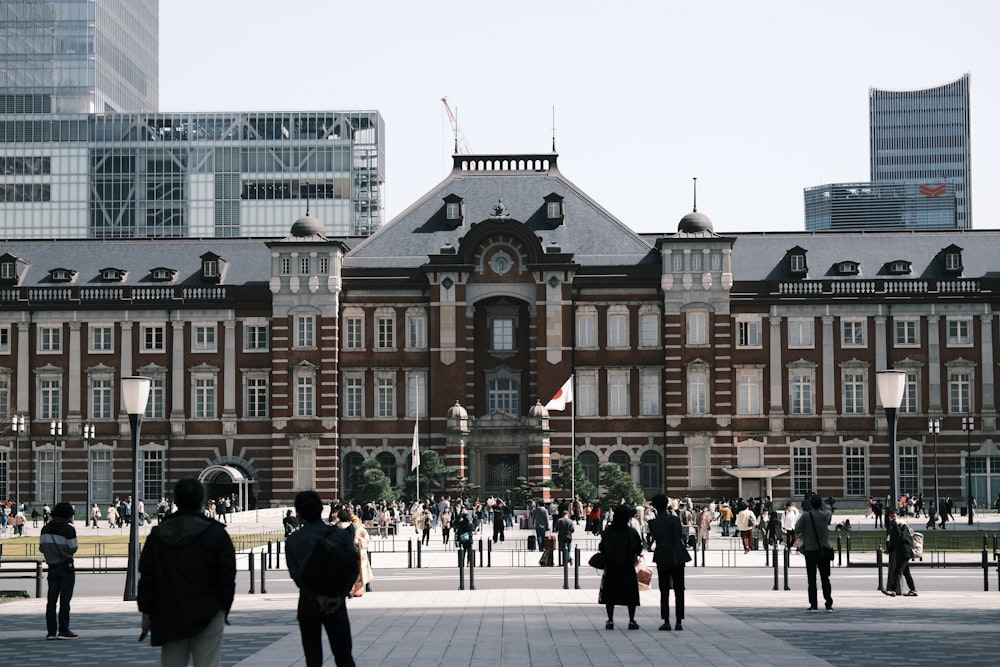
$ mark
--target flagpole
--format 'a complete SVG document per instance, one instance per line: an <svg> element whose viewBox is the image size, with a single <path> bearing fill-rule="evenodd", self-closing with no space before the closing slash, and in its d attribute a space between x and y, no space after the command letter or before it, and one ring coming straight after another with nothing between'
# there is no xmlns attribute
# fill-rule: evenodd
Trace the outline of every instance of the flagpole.
<svg viewBox="0 0 1000 667"><path fill-rule="evenodd" d="M575 514L575 501L576 497L575 490L575 409L576 402L575 387L575 374L571 374L570 380L573 390L571 408L571 473L572 477L571 486L571 493L570 506L572 510L571 514Z"/></svg>

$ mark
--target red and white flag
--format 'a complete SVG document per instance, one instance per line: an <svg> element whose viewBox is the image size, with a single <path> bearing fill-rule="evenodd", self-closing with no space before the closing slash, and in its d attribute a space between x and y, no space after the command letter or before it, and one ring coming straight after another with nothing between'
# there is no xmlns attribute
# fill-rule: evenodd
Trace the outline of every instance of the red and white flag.
<svg viewBox="0 0 1000 667"><path fill-rule="evenodd" d="M553 410L560 411L565 410L567 403L573 402L573 377L571 376L560 388L552 398L544 407L548 410Z"/></svg>
<svg viewBox="0 0 1000 667"><path fill-rule="evenodd" d="M413 437L411 455L411 471L419 469L420 464L420 453L418 443L418 424L415 422Z"/></svg>

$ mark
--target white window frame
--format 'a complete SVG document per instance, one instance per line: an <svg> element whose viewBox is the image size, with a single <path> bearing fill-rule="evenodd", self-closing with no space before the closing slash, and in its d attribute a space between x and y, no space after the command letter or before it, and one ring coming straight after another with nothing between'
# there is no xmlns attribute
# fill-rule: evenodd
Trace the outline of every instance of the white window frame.
<svg viewBox="0 0 1000 667"><path fill-rule="evenodd" d="M425 418L428 414L428 374L426 370L415 370L411 369L406 371L405 375L406 389L406 416L409 418Z"/></svg>
<svg viewBox="0 0 1000 667"><path fill-rule="evenodd" d="M815 479L816 462L813 445L799 442L792 445L791 449L792 497L800 498L816 490Z"/></svg>
<svg viewBox="0 0 1000 667"><path fill-rule="evenodd" d="M163 353L166 349L166 326L161 323L140 324L140 353Z"/></svg>
<svg viewBox="0 0 1000 667"><path fill-rule="evenodd" d="M426 311L422 309L409 309L406 315L406 350L423 350L427 348L427 327L428 319Z"/></svg>
<svg viewBox="0 0 1000 667"><path fill-rule="evenodd" d="M37 374L37 382L38 420L58 420L62 419L63 384L63 380L60 372L46 372Z"/></svg>
<svg viewBox="0 0 1000 667"><path fill-rule="evenodd" d="M244 416L248 419L264 419L269 417L270 387L270 378L267 370L260 369L258 370L247 370L243 371L244 401Z"/></svg>
<svg viewBox="0 0 1000 667"><path fill-rule="evenodd" d="M869 481L868 450L868 445L857 440L844 444L843 456L844 486L844 497L861 498L868 496ZM852 467L848 464L852 461L862 469L860 475L852 472ZM862 487L852 489L851 484L852 479L859 483Z"/></svg>
<svg viewBox="0 0 1000 667"><path fill-rule="evenodd" d="M197 353L213 353L218 351L218 329L216 323L192 322L191 335L191 351Z"/></svg>
<svg viewBox="0 0 1000 667"><path fill-rule="evenodd" d="M609 369L607 372L607 396L608 404L607 413L608 417L630 416L630 408L629 401L630 391L629 387L630 373L628 369Z"/></svg>
<svg viewBox="0 0 1000 667"><path fill-rule="evenodd" d="M863 415L868 413L867 398L867 369L856 363L849 363L841 365L841 389L842 403L841 412L845 415Z"/></svg>
<svg viewBox="0 0 1000 667"><path fill-rule="evenodd" d="M598 416L599 398L599 383L597 370L578 370L575 377L574 398L576 402L576 415L582 417Z"/></svg>
<svg viewBox="0 0 1000 667"><path fill-rule="evenodd" d="M759 416L763 414L762 406L763 388L763 369L759 367L737 367L736 371L737 389L737 403L736 407L738 416Z"/></svg>
<svg viewBox="0 0 1000 667"><path fill-rule="evenodd" d="M659 311L654 307L648 306L644 306L640 309L639 318L639 347L647 349L660 347L661 328L660 324L661 320Z"/></svg>
<svg viewBox="0 0 1000 667"><path fill-rule="evenodd" d="M693 444L688 446L689 460L689 486L692 488L708 488L710 484L711 460L711 450L709 444Z"/></svg>
<svg viewBox="0 0 1000 667"><path fill-rule="evenodd" d="M198 420L216 419L218 412L217 404L218 400L217 368L212 370L194 370L190 371L191 393L191 418Z"/></svg>
<svg viewBox="0 0 1000 667"><path fill-rule="evenodd" d="M375 373L375 418L394 418L396 415L396 376L394 371L379 371Z"/></svg>
<svg viewBox="0 0 1000 667"><path fill-rule="evenodd" d="M11 339L12 333L11 326L8 324L0 324L0 354L11 354Z"/></svg>
<svg viewBox="0 0 1000 667"><path fill-rule="evenodd" d="M37 331L38 339L38 347L37 352L40 354L57 354L62 352L62 324L40 324Z"/></svg>
<svg viewBox="0 0 1000 667"><path fill-rule="evenodd" d="M395 350L395 312L388 309L379 309L375 314L374 324L375 328L375 349L378 351L388 351Z"/></svg>
<svg viewBox="0 0 1000 667"><path fill-rule="evenodd" d="M700 361L687 364L687 415L692 416L701 416L710 414L711 408L709 404L710 386L711 379L709 364Z"/></svg>
<svg viewBox="0 0 1000 667"><path fill-rule="evenodd" d="M625 349L629 347L629 314L628 307L623 305L613 305L608 308L606 325L607 349Z"/></svg>
<svg viewBox="0 0 1000 667"><path fill-rule="evenodd" d="M788 337L788 347L791 349L812 349L815 347L814 324L814 318L789 318L787 323Z"/></svg>
<svg viewBox="0 0 1000 667"><path fill-rule="evenodd" d="M114 403L115 396L114 385L114 373L109 371L96 371L89 374L88 382L89 406L89 418L93 420L109 420L115 418Z"/></svg>
<svg viewBox="0 0 1000 667"><path fill-rule="evenodd" d="M788 414L792 416L810 416L815 414L816 392L816 369L814 364L789 364L788 369Z"/></svg>
<svg viewBox="0 0 1000 667"><path fill-rule="evenodd" d="M362 373L345 373L343 377L344 383L344 417L352 419L365 417L365 402L364 377Z"/></svg>
<svg viewBox="0 0 1000 667"><path fill-rule="evenodd" d="M110 354L114 352L114 325L103 323L92 324L88 325L89 337L89 352L95 354Z"/></svg>
<svg viewBox="0 0 1000 667"><path fill-rule="evenodd" d="M494 352L511 352L515 350L515 319L512 317L494 317L490 319L490 350Z"/></svg>
<svg viewBox="0 0 1000 667"><path fill-rule="evenodd" d="M578 309L576 315L576 347L586 349L596 349L598 346L597 329L597 313L596 308L589 306L585 306Z"/></svg>
<svg viewBox="0 0 1000 667"><path fill-rule="evenodd" d="M948 384L948 410L950 414L971 414L974 401L975 368L968 364L954 365L948 364L947 372Z"/></svg>
<svg viewBox="0 0 1000 667"><path fill-rule="evenodd" d="M248 321L244 321L244 351L252 353L269 351L270 336L269 327L267 323L263 321Z"/></svg>
<svg viewBox="0 0 1000 667"><path fill-rule="evenodd" d="M294 417L299 418L310 418L316 416L316 367L310 364L302 364L294 369Z"/></svg>
<svg viewBox="0 0 1000 667"><path fill-rule="evenodd" d="M972 320L972 316L950 316L946 319L947 343L947 347L973 347Z"/></svg>
<svg viewBox="0 0 1000 667"><path fill-rule="evenodd" d="M364 327L364 311L358 308L345 309L344 316L344 348L351 350L360 350L364 349L365 330Z"/></svg>
<svg viewBox="0 0 1000 667"><path fill-rule="evenodd" d="M901 348L916 348L920 347L920 321L916 318L896 318L894 321L894 336L893 334L894 347Z"/></svg>
<svg viewBox="0 0 1000 667"><path fill-rule="evenodd" d="M904 393L902 401L899 410L900 414L915 414L920 412L920 372L916 369L906 369Z"/></svg>
<svg viewBox="0 0 1000 667"><path fill-rule="evenodd" d="M863 348L867 347L867 322L865 318L845 318L841 320L841 348Z"/></svg>
<svg viewBox="0 0 1000 667"><path fill-rule="evenodd" d="M294 329L294 349L316 349L316 336L317 318L314 313L297 313L293 315Z"/></svg>
<svg viewBox="0 0 1000 667"><path fill-rule="evenodd" d="M688 346L707 346L709 343L708 331L709 313L708 309L691 309L685 311L686 331L686 342Z"/></svg>
<svg viewBox="0 0 1000 667"><path fill-rule="evenodd" d="M520 395L521 389L521 381L520 374L504 367L486 373L487 406L488 411L499 410L515 415L520 414L521 399Z"/></svg>
<svg viewBox="0 0 1000 667"><path fill-rule="evenodd" d="M657 416L661 414L662 394L660 387L661 372L659 368L639 368L639 394L640 408L639 412L641 416Z"/></svg>
<svg viewBox="0 0 1000 667"><path fill-rule="evenodd" d="M760 316L748 315L738 315L736 318L736 347L742 349L762 349L762 319Z"/></svg>

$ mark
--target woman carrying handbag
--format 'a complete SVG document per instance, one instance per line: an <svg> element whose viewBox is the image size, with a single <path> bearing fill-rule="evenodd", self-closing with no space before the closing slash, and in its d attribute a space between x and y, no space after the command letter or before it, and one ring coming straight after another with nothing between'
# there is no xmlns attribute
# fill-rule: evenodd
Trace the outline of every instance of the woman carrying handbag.
<svg viewBox="0 0 1000 667"><path fill-rule="evenodd" d="M829 526L833 513L824 505L820 496L813 494L809 499L807 510L798 519L794 529L800 543L800 550L806 559L809 606L806 612L818 612L818 601L816 575L819 571L827 613L833 611L833 603L830 579L832 549L829 544Z"/></svg>

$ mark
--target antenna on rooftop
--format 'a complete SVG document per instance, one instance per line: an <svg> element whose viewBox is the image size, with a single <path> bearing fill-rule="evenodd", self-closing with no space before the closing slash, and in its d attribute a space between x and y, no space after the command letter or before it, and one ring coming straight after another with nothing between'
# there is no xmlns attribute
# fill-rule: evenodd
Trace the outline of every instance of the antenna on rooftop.
<svg viewBox="0 0 1000 667"><path fill-rule="evenodd" d="M553 104L552 111L552 152L556 153L556 136L555 113L555 108Z"/></svg>
<svg viewBox="0 0 1000 667"><path fill-rule="evenodd" d="M697 177L693 177L693 211L697 213Z"/></svg>

